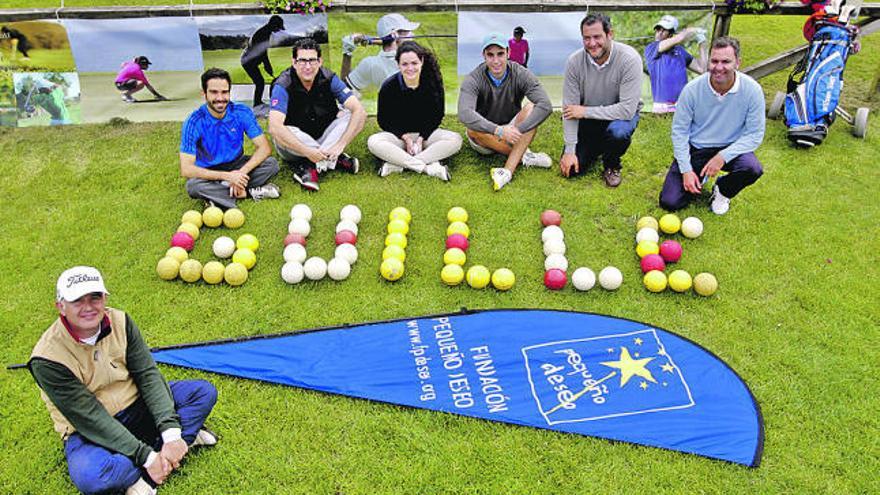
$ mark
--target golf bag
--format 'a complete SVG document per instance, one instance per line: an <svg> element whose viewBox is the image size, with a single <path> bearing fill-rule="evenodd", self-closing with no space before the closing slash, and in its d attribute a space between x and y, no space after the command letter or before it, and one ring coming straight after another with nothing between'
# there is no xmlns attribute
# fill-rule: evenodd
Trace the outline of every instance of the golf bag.
<svg viewBox="0 0 880 495"><path fill-rule="evenodd" d="M825 138L829 127L833 122L843 86L843 73L848 57L852 51L858 28L842 24L831 18L816 22L816 30L805 56L797 65L789 77L784 105L785 121L789 128L788 139L797 145L810 147L820 144Z"/></svg>

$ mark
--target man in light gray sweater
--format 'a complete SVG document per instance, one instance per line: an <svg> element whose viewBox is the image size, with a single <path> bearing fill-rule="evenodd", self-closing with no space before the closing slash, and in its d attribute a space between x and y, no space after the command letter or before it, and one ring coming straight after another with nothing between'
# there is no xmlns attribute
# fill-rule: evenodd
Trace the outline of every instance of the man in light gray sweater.
<svg viewBox="0 0 880 495"><path fill-rule="evenodd" d="M458 118L467 128L467 135L470 146L479 153L486 155L497 153L507 156L504 168L493 168L489 171L495 191L499 190L509 183L518 165L550 168L553 162L547 154L531 152L528 148L534 137L538 126L552 113L552 103L538 80L529 70L515 62L508 62L507 40L500 33L491 33L484 38L482 48L484 61L465 78L461 87L458 104ZM522 104L524 97L531 103Z"/></svg>
<svg viewBox="0 0 880 495"><path fill-rule="evenodd" d="M603 178L608 187L617 187L621 181L621 158L628 148L639 119L639 111L641 107L642 61L637 51L628 45L614 41L610 18L602 14L589 14L581 21L581 28L584 50L578 50L569 57L566 65L563 92L563 126L565 147L560 162L562 176L571 177L583 173L587 165L601 156L604 164Z"/></svg>

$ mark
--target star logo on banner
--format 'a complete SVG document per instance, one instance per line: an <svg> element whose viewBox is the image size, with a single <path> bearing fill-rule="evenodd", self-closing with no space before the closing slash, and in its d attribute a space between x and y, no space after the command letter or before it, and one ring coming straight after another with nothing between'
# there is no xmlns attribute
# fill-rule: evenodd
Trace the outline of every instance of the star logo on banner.
<svg viewBox="0 0 880 495"><path fill-rule="evenodd" d="M661 367L662 371L672 373L674 372L674 366L670 363L666 363L661 365Z"/></svg>
<svg viewBox="0 0 880 495"><path fill-rule="evenodd" d="M647 390L648 386L648 383L644 381L642 381L639 386L641 388L644 390Z"/></svg>
<svg viewBox="0 0 880 495"><path fill-rule="evenodd" d="M639 346L640 346L643 344L643 340L641 338L637 337L635 338L634 339L634 343Z"/></svg>
<svg viewBox="0 0 880 495"><path fill-rule="evenodd" d="M646 367L648 363L654 359L653 357L638 359L633 359L626 347L621 347L620 359L616 361L601 362L602 365L620 370L621 374L621 379L620 388L624 387L632 376L638 376L656 384L656 381L649 370Z"/></svg>

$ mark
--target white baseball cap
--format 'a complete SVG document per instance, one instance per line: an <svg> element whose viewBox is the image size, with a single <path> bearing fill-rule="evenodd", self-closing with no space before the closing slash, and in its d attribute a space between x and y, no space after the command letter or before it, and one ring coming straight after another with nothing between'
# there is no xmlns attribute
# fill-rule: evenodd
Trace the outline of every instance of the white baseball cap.
<svg viewBox="0 0 880 495"><path fill-rule="evenodd" d="M377 23L377 33L379 38L384 37L394 32L402 30L405 31L413 31L419 27L420 23L410 21L405 17L398 13L392 13L381 17Z"/></svg>
<svg viewBox="0 0 880 495"><path fill-rule="evenodd" d="M98 292L109 295L109 293L106 289L101 273L95 268L86 266L76 266L64 271L59 277L56 286L56 299L59 301L63 300L68 302L72 302L87 294Z"/></svg>
<svg viewBox="0 0 880 495"><path fill-rule="evenodd" d="M679 22L676 17L669 15L665 15L655 24L654 28L658 27L658 26L670 31L676 31L679 26Z"/></svg>

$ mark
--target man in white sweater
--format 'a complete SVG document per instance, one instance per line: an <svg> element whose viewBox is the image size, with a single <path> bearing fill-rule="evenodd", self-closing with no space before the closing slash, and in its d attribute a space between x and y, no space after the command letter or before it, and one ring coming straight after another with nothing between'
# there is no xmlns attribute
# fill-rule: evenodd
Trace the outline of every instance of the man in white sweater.
<svg viewBox="0 0 880 495"><path fill-rule="evenodd" d="M578 50L569 57L566 65L563 92L563 126L565 147L560 162L562 176L571 177L583 173L587 165L601 157L604 165L603 178L608 187L617 187L621 181L621 158L628 148L639 119L639 111L641 107L642 61L637 51L628 45L614 41L610 18L602 14L589 14L581 21L581 28L584 50Z"/></svg>
<svg viewBox="0 0 880 495"><path fill-rule="evenodd" d="M731 199L743 189L758 180L762 174L762 167L754 152L762 142L765 129L765 101L761 86L752 78L737 71L741 60L739 43L735 38L721 37L713 41L710 53L708 73L692 80L682 90L672 124L673 162L668 171L659 199L660 206L668 210L678 210L688 205L692 199L700 195L703 184L723 170L729 173L715 181L710 210L721 216L728 211Z"/></svg>

